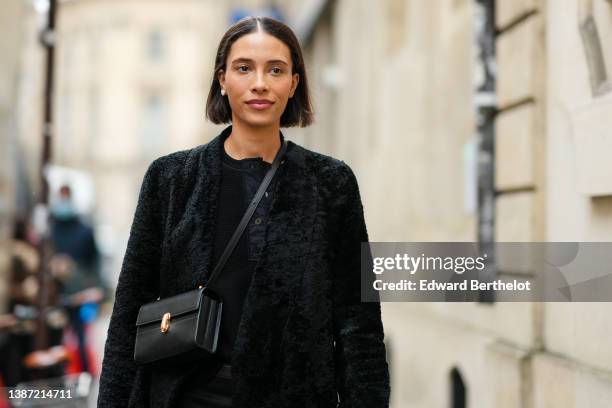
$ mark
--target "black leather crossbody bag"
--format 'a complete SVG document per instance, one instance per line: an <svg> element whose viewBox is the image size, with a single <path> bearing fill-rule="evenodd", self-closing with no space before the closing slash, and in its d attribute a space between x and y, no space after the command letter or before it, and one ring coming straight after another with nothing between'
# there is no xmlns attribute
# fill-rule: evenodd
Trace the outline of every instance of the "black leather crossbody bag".
<svg viewBox="0 0 612 408"><path fill-rule="evenodd" d="M223 301L210 287L211 282L218 276L234 249L278 168L287 146L286 140L277 153L272 164L223 252L206 285L201 285L196 289L142 305L137 316L134 361L139 364L158 363L175 365L216 352L221 322Z"/></svg>

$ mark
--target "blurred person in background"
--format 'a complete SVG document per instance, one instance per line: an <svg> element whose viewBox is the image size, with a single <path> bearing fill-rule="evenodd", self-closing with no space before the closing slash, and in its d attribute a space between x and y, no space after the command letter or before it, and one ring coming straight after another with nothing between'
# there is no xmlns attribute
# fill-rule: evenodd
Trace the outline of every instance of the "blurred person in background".
<svg viewBox="0 0 612 408"><path fill-rule="evenodd" d="M209 143L158 158L148 168L142 184L116 292L104 354L97 407L209 407L313 407L345 407L388 408L390 385L379 302L361 302L361 242L369 241L358 186L353 170L345 162L304 148L290 141L274 179L213 288L224 299L218 352L183 365L135 364L134 355L137 316L141 305L195 289L212 269L285 139L279 127L308 126L313 119L302 51L294 32L282 22L266 17L246 17L229 28L218 46L212 83L207 102L207 116L214 124L232 123Z"/></svg>
<svg viewBox="0 0 612 408"><path fill-rule="evenodd" d="M40 243L39 238L25 217L18 216L15 222L13 237L10 244L11 252L11 259L9 277L8 313L0 314L0 375L4 384L11 387L23 382L28 381L41 374L41 370L51 361L47 358L56 355L51 348L47 350L46 359L40 360L36 357L43 354L36 352L36 340L39 335L37 321L39 306L40 284L38 278L40 263L39 253L36 246ZM57 287L52 279L48 288L49 303L45 313L47 342L48 347L61 346L64 328L67 324L67 318L61 310L53 306L57 299ZM49 369L46 373L52 375L61 375L63 371L62 365L58 364ZM35 363L43 361L42 366Z"/></svg>
<svg viewBox="0 0 612 408"><path fill-rule="evenodd" d="M54 248L54 253L50 262L50 269L52 274L59 286L59 303L66 308L71 325L77 336L80 362L82 371L91 372L87 351L86 324L94 318L97 310L97 305L105 299L106 289L102 282L100 268L100 253L96 244L94 231L92 226L86 224L80 217L72 200L72 192L70 186L62 185L59 192L59 200L51 206L51 235Z"/></svg>
<svg viewBox="0 0 612 408"><path fill-rule="evenodd" d="M28 373L23 363L23 359L33 348L34 332L35 328L33 312L38 294L38 282L36 274L39 266L39 256L36 248L30 240L28 232L28 224L25 218L19 218L15 221L13 236L11 243L11 257L9 279L8 313L0 314L0 375L5 386L12 387L21 382L29 379Z"/></svg>

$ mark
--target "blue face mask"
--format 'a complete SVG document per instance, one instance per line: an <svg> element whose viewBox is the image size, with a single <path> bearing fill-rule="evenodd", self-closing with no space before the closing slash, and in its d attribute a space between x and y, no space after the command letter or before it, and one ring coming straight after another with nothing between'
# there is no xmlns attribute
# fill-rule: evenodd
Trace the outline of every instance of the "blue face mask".
<svg viewBox="0 0 612 408"><path fill-rule="evenodd" d="M61 220L66 220L72 218L76 216L76 210L74 206L71 201L67 200L60 200L52 207L51 211L54 217Z"/></svg>

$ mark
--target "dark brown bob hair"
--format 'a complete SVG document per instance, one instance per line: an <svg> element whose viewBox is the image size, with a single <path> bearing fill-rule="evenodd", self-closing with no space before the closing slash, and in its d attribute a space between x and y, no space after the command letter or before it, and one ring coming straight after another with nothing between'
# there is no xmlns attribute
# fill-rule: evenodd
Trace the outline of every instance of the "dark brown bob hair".
<svg viewBox="0 0 612 408"><path fill-rule="evenodd" d="M221 70L226 71L226 61L234 42L244 35L257 31L258 23L263 31L277 38L287 45L291 53L292 65L292 74L299 73L299 81L293 97L289 99L280 120L280 127L305 127L311 124L314 120L304 62L300 45L293 31L285 24L275 19L268 17L259 17L249 16L238 21L227 30L221 40L217 51L212 82L206 105L206 115L210 121L216 124L222 124L229 123L232 118L232 114L228 99L220 94L221 89L218 77Z"/></svg>

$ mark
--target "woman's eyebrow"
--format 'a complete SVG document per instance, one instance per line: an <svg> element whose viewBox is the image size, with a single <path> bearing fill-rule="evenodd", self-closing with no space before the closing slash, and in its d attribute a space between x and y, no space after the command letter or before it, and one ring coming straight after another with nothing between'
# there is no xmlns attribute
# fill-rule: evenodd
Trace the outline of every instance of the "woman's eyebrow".
<svg viewBox="0 0 612 408"><path fill-rule="evenodd" d="M237 63L244 62L251 63L255 62L251 59L247 58L237 58L232 61L232 64ZM278 59L274 59L266 61L268 64L275 63L280 63L286 65L288 65L286 61Z"/></svg>

